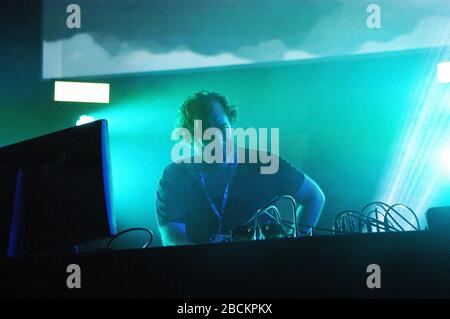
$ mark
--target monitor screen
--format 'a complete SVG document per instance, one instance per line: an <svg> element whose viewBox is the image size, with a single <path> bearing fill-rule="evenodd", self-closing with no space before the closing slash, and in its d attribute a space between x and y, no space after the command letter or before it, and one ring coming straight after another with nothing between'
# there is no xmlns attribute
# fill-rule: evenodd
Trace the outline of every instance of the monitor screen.
<svg viewBox="0 0 450 319"><path fill-rule="evenodd" d="M111 188L107 122L103 120L67 129L5 147L0 149L0 163L3 167L14 165L18 168L15 178L10 178L15 190L15 208L12 212L8 252L8 256L24 256L55 251L88 241L107 237L115 233L115 222L111 202Z"/></svg>

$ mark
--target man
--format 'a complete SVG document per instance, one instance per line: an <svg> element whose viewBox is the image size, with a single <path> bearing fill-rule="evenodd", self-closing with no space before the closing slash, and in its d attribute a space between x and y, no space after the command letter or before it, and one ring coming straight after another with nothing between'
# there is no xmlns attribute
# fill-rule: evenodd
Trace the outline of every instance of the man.
<svg viewBox="0 0 450 319"><path fill-rule="evenodd" d="M259 209L279 195L292 195L301 206L301 210L297 218L299 235L306 234L317 222L325 201L324 195L319 186L309 177L294 167L287 161L279 156L278 172L271 174L261 174L261 163L244 163L228 162L225 157L229 154L224 151L224 161L213 163L192 160L184 163L172 163L165 168L157 191L156 210L160 231L164 245L182 245L200 243L217 242L221 235L228 235L235 227L246 224ZM238 110L228 102L227 98L215 92L201 91L188 98L180 108L180 126L195 136L195 124L201 121L203 128L216 128L224 132L235 125Z"/></svg>

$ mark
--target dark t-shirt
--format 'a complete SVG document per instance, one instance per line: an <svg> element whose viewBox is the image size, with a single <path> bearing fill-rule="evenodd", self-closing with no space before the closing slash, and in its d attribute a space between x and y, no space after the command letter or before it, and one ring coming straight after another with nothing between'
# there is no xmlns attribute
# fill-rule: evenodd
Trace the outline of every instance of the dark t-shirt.
<svg viewBox="0 0 450 319"><path fill-rule="evenodd" d="M165 225L170 222L185 223L187 236L193 243L207 243L218 233L219 220L211 206L201 182L199 173L203 174L207 193L220 212L222 200L232 166L219 164L172 163L166 167L158 187L156 202L156 210L159 226ZM250 218L263 206L279 195L295 195L304 180L304 174L293 166L285 159L279 156L279 170L274 174L260 174L260 168L263 164L241 163L235 165L229 187L229 196L222 217L222 234L228 235L236 227L247 223Z"/></svg>

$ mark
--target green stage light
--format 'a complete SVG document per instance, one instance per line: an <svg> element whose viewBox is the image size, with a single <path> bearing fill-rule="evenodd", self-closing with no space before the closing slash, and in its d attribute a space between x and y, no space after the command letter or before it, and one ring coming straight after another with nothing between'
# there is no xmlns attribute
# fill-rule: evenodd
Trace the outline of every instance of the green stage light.
<svg viewBox="0 0 450 319"><path fill-rule="evenodd" d="M110 84L104 83L97 83L77 82L55 81L54 92L54 101L73 102L102 103L109 103Z"/></svg>
<svg viewBox="0 0 450 319"><path fill-rule="evenodd" d="M438 55L423 64L422 76L417 79L410 101L410 110L405 119L403 131L400 136L393 160L379 191L379 199L390 204L401 203L408 205L417 213L422 225L425 221L424 212L443 194L443 189L447 187L450 168L450 151L448 147L448 136L450 136L450 122L448 116L450 93L447 86L442 84L450 81L450 63L446 62L437 64ZM438 65L436 77L436 65Z"/></svg>
<svg viewBox="0 0 450 319"><path fill-rule="evenodd" d="M77 126L79 126L85 124L90 123L96 120L95 119L95 118L91 116L85 115L83 115L77 120L76 125Z"/></svg>
<svg viewBox="0 0 450 319"><path fill-rule="evenodd" d="M153 230L157 228L154 212L155 196L162 171L171 161L170 156L171 147L170 134L176 124L178 105L182 102L182 98L176 99L169 95L163 99L153 92L146 92L142 94L131 94L130 98L123 93L126 89L118 86L118 96L114 103L109 104L91 111L87 114L97 119L104 119L108 121L108 126L111 162L113 198L117 221L118 230L139 226L143 226ZM174 92L174 96L184 96Z"/></svg>

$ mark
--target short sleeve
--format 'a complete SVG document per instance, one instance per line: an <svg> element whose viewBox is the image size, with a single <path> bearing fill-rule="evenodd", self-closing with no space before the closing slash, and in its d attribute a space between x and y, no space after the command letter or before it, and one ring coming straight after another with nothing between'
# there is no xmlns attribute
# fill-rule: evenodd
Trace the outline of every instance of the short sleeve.
<svg viewBox="0 0 450 319"><path fill-rule="evenodd" d="M277 185L277 191L279 195L288 195L295 196L295 195L303 183L305 178L304 173L299 170L295 167L288 161L280 156L279 159L279 168L278 172L274 174L276 181L275 185Z"/></svg>
<svg viewBox="0 0 450 319"><path fill-rule="evenodd" d="M186 204L185 197L185 193L183 190L182 179L178 171L176 170L183 169L180 165L172 164L165 168L165 169L159 183L156 196L156 209L157 219L160 226L164 225L170 222L175 222L186 223L187 212L184 209Z"/></svg>

